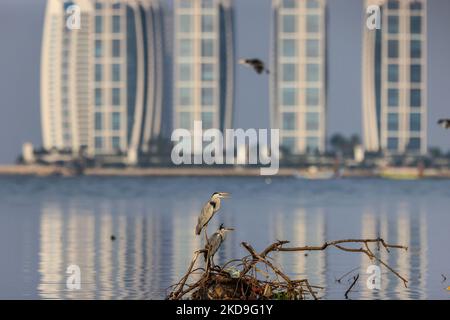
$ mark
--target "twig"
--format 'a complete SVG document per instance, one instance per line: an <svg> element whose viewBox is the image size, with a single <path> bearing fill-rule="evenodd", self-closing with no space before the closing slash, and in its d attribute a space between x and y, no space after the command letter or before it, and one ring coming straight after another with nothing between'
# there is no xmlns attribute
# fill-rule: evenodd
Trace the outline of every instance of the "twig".
<svg viewBox="0 0 450 320"><path fill-rule="evenodd" d="M358 280L359 278L359 274L356 274L358 275L353 278L354 279L352 283L345 293L345 298L348 299L348 295L351 290Z"/></svg>
<svg viewBox="0 0 450 320"><path fill-rule="evenodd" d="M351 270L347 272L339 278L334 280L336 281L334 282L336 282L340 283L343 278L348 275L354 271L359 269L359 267L356 267Z"/></svg>
<svg viewBox="0 0 450 320"><path fill-rule="evenodd" d="M338 240L327 242L320 246L306 246L300 247L282 248L278 248L278 251L318 251L326 250L325 249L330 246L335 246L344 243L374 243L378 242L382 244L385 249L389 252L389 248L407 249L409 248L405 246L388 244L381 238L377 238L375 239L352 239ZM344 251L353 251L353 249L347 248L342 247ZM282 241L277 243L282 243L284 244L289 242L287 241Z"/></svg>
<svg viewBox="0 0 450 320"><path fill-rule="evenodd" d="M197 260L200 253L204 253L206 251L204 250L199 250L194 252L194 257L193 257L190 265L186 274L185 275L181 280L175 287L179 288L174 292L169 295L169 299L174 299L174 300L178 299L184 295L183 289L185 284L188 279Z"/></svg>
<svg viewBox="0 0 450 320"><path fill-rule="evenodd" d="M262 255L258 255L254 249L248 244L244 242L241 244L250 252L253 257L254 262L253 260L252 266L253 266L258 262L262 262L264 263L271 268L274 272L280 276L288 283L292 282L289 278L271 263L265 259Z"/></svg>

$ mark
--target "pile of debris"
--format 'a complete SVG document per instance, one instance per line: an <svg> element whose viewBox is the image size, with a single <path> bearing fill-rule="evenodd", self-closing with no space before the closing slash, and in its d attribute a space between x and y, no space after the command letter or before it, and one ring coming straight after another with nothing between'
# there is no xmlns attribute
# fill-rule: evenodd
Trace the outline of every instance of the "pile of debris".
<svg viewBox="0 0 450 320"><path fill-rule="evenodd" d="M228 300L232 299L249 300L291 300L318 299L322 287L311 285L307 279L292 279L285 274L280 267L275 265L274 261L270 254L274 252L294 252L321 251L333 247L343 251L361 253L367 255L369 259L385 267L402 281L406 287L408 281L378 257L375 253L383 249L389 252L391 248L408 250L405 246L388 244L381 238L374 239L349 239L326 242L320 246L287 247L288 241L278 241L272 244L259 253L249 244L243 241L242 245L250 254L240 259L234 259L221 266L214 266L209 259L205 259L205 266L197 267L199 257L208 256L208 248L196 251L186 274L181 278L179 282L172 286L166 299L173 300L186 299L201 300ZM356 277L346 294L351 290L358 278Z"/></svg>

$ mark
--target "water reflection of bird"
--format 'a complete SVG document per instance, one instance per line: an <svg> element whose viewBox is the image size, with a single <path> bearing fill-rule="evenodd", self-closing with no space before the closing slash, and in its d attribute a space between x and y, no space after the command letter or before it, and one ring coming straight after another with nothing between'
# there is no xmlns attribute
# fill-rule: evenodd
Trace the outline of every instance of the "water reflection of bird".
<svg viewBox="0 0 450 320"><path fill-rule="evenodd" d="M205 261L211 260L209 261L213 262L213 258L215 254L218 250L221 245L225 240L228 232L235 230L232 228L225 228L222 223L219 228L208 240L208 242L206 246L207 252L204 253Z"/></svg>
<svg viewBox="0 0 450 320"><path fill-rule="evenodd" d="M238 61L240 64L248 66L253 68L258 74L262 74L264 71L269 74L269 70L266 69L264 62L259 59L242 59Z"/></svg>
<svg viewBox="0 0 450 320"><path fill-rule="evenodd" d="M440 119L439 121L438 119L438 124L443 127L443 128L448 129L450 128L450 119Z"/></svg>
<svg viewBox="0 0 450 320"><path fill-rule="evenodd" d="M226 192L214 192L209 200L203 207L199 217L195 232L197 236L201 234L202 229L206 227L208 223L214 215L221 207L221 199L230 197L230 194ZM205 238L206 236L206 229L205 231Z"/></svg>

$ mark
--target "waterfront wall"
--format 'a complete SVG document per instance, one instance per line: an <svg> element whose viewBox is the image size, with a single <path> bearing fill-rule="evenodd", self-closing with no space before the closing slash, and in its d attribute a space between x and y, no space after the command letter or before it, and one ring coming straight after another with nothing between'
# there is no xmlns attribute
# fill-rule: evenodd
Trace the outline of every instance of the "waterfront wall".
<svg viewBox="0 0 450 320"><path fill-rule="evenodd" d="M158 167L148 168L130 167L128 168L88 168L84 170L83 175L90 176L128 176L132 177L145 176L251 176L260 176L260 168L228 167L223 168L215 167L206 167L190 168L185 167L157 168ZM416 168L394 167L379 169L353 169L347 168L341 171L340 177L348 178L367 177L380 177L396 179L412 179L419 178L419 172ZM39 176L73 176L77 173L71 168L55 166L29 165L11 165L9 166L0 166L0 175ZM285 177L294 176L298 178L313 179L324 179L333 177L333 171L328 169L320 169L314 172L304 168L280 168L279 173L275 176L280 176ZM450 178L450 169L425 169L423 173L423 178Z"/></svg>

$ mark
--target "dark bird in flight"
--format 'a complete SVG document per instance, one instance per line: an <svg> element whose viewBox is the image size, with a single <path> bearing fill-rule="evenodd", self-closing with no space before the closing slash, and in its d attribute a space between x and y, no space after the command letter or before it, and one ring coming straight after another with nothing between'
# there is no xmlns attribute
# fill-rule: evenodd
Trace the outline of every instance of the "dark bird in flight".
<svg viewBox="0 0 450 320"><path fill-rule="evenodd" d="M449 129L450 127L450 119L439 119L437 123L441 126L446 129Z"/></svg>
<svg viewBox="0 0 450 320"><path fill-rule="evenodd" d="M253 68L258 74L262 74L264 72L269 73L269 71L270 70L266 69L264 62L258 59L240 59L239 62L239 64L245 65Z"/></svg>
<svg viewBox="0 0 450 320"><path fill-rule="evenodd" d="M201 211L195 231L196 235L200 235L202 229L206 227L208 223L214 215L221 207L221 199L228 198L230 194L226 192L214 192L208 202L206 202ZM206 233L205 236L206 238Z"/></svg>
<svg viewBox="0 0 450 320"><path fill-rule="evenodd" d="M217 252L221 245L225 240L228 232L235 230L232 228L225 228L222 223L219 228L208 240L208 242L206 246L207 252L205 252L204 256L206 261L209 259L213 264L214 266L213 258L216 252Z"/></svg>

